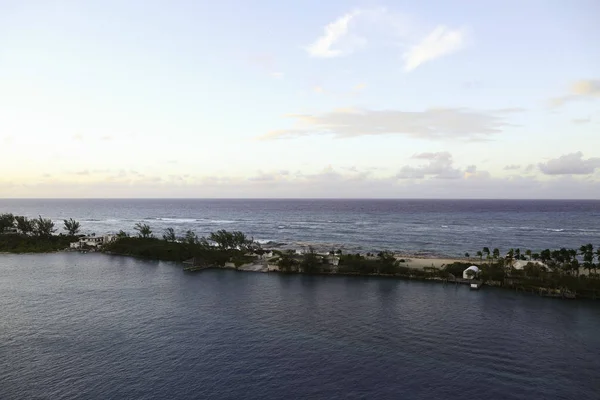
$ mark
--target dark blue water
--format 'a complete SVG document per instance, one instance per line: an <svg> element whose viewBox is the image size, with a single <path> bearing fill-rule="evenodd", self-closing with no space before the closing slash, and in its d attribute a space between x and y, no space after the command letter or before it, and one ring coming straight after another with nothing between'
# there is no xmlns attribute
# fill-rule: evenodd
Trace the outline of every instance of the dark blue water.
<svg viewBox="0 0 600 400"><path fill-rule="evenodd" d="M474 292L462 287L372 278L292 276L216 270L187 275L176 265L94 254L61 253L49 255L0 255L0 399L337 399L597 399L600 388L600 308L593 302L552 300L488 288Z"/></svg>
<svg viewBox="0 0 600 400"><path fill-rule="evenodd" d="M174 200L0 200L0 212L8 212L35 217L39 214L54 219L62 226L62 219L72 217L81 221L84 232L111 233L122 229L132 232L136 222L149 223L159 237L166 227L172 227L180 234L191 228L200 236L219 229L241 230L264 243L270 241L281 242L293 247L314 244L320 250L342 247L351 251L387 250L454 256L479 250L484 246L506 250L510 248L531 249L535 252L543 249L564 247L577 248L586 243L600 245L600 201L462 200Z"/></svg>

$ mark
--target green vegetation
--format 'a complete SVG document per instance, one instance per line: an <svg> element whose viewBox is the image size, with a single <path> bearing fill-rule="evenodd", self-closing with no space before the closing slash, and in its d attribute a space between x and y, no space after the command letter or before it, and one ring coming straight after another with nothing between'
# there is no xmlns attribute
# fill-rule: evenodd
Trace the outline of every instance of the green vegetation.
<svg viewBox="0 0 600 400"><path fill-rule="evenodd" d="M484 247L482 251L478 251L477 255L482 259L483 254L487 254L486 261L479 265L481 271L478 278L492 285L501 286L529 292L535 292L547 295L561 293L575 294L586 297L600 297L600 277L596 272L600 265L600 250L595 251L593 244L586 244L577 249L562 248L554 250L546 249L538 253L534 253L528 249L523 252L519 249L509 249L505 257L500 257L499 249L494 249L490 257L489 248ZM446 272L456 275L470 264L456 263L445 267ZM515 268L517 261L528 261L524 266L522 262L519 268ZM584 269L588 274L583 274Z"/></svg>
<svg viewBox="0 0 600 400"><path fill-rule="evenodd" d="M53 235L56 231L54 224L50 219L46 219L40 216L34 220L23 216L15 216L9 213L0 214L0 252L21 253L33 253L52 252L65 249L69 247L69 243L78 239L72 235Z"/></svg>
<svg viewBox="0 0 600 400"><path fill-rule="evenodd" d="M6 234L0 235L0 252L17 253L45 253L63 250L69 247L70 242L76 241L79 238L70 236L60 235L45 236L41 237L37 236L31 236L20 234L11 234Z"/></svg>
<svg viewBox="0 0 600 400"><path fill-rule="evenodd" d="M152 230L148 225L139 223L134 228L138 233L138 237L131 237L122 230L117 236L117 240L104 246L102 250L115 254L126 255L149 259L181 262L192 259L197 263L203 265L223 266L228 262L232 262L237 267L255 260L254 256L248 255L249 252L259 249L259 245L240 231L228 232L224 230L213 233L207 238L200 238L192 231L187 231L183 237L176 238L173 228L166 228L162 240L152 236Z"/></svg>
<svg viewBox="0 0 600 400"><path fill-rule="evenodd" d="M478 274L470 273L469 278L475 278L488 284L548 295L568 293L583 297L600 297L600 275L596 272L600 266L600 249L595 250L593 244L586 244L577 249L560 248L555 250L545 249L536 254L530 250L511 249L503 256L498 248L485 247L473 253L464 253L467 259L473 254L479 259L475 264L481 269ZM166 228L161 239L155 237L150 226L141 222L132 227L138 234L134 237L121 230L116 236L116 240L103 246L102 250L110 253L150 259L181 262L191 260L195 265L223 267L230 262L236 267L255 261L257 257L265 253L258 243L241 232L221 230L211 233L206 237L199 237L191 229L179 238L173 228ZM472 262L456 262L439 268L431 267L420 269L409 268L391 252L381 252L377 254L343 254L342 250L332 250L326 255L318 253L311 246L306 253L300 255L293 251L274 251L268 262L277 264L281 273L377 275L414 279L453 281L462 281L463 271L473 264ZM0 252L22 253L29 252L52 252L68 248L70 243L78 240L77 236L81 224L73 219L63 220L66 234L55 235L56 229L52 221L41 216L34 219L6 213L0 215Z"/></svg>
<svg viewBox="0 0 600 400"><path fill-rule="evenodd" d="M75 236L79 233L80 227L80 223L71 218L68 220L64 219L64 228L68 233L71 236Z"/></svg>
<svg viewBox="0 0 600 400"><path fill-rule="evenodd" d="M136 223L135 227L134 225L134 231L135 229L138 233L138 237L146 239L147 238L153 238L152 231L149 225L140 223Z"/></svg>

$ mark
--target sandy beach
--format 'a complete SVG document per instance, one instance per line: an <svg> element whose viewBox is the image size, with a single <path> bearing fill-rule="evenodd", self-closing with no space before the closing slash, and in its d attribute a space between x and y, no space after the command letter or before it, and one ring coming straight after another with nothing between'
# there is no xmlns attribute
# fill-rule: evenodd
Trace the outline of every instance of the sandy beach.
<svg viewBox="0 0 600 400"><path fill-rule="evenodd" d="M461 258L439 258L417 257L405 255L397 254L396 259L406 261L400 264L410 268L418 269L422 269L428 267L442 268L444 266L456 262L460 262L467 263L472 262L476 265L478 260L476 261L471 259Z"/></svg>

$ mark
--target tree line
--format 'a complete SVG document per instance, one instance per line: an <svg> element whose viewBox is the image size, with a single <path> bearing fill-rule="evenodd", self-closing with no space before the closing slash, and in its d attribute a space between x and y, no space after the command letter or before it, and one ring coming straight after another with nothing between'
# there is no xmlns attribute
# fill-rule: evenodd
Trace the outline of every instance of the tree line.
<svg viewBox="0 0 600 400"><path fill-rule="evenodd" d="M529 263L523 268L530 272L539 275L539 271L546 272L553 272L579 276L581 269L588 271L588 275L593 276L597 275L597 269L600 268L600 248L594 250L593 244L589 243L581 246L577 249L562 248L553 250L547 249L535 253L528 249L523 252L518 248L514 249L510 248L504 257L500 257L500 251L497 247L490 251L490 247L485 247L476 253L482 263L484 255L487 261L494 262L498 260L503 259L508 267L512 266L514 260L535 261L540 261L544 266L534 263ZM465 253L465 257L469 258L469 253Z"/></svg>
<svg viewBox="0 0 600 400"><path fill-rule="evenodd" d="M0 214L0 233L11 232L12 229L16 234L27 235L32 235L42 237L48 237L53 235L57 230L54 223L51 219L43 218L41 215L37 218L30 218L23 216L16 216L11 213ZM80 230L80 223L71 218L68 220L64 220L64 229L69 236L74 236L78 234Z"/></svg>

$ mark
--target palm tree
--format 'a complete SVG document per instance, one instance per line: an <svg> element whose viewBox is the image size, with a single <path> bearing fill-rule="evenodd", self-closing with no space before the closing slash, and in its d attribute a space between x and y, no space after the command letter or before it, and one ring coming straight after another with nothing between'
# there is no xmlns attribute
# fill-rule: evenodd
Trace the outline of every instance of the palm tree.
<svg viewBox="0 0 600 400"><path fill-rule="evenodd" d="M532 258L532 251L529 249L528 248L525 252L526 256L528 256L529 260L530 262Z"/></svg>
<svg viewBox="0 0 600 400"><path fill-rule="evenodd" d="M482 251L477 251L476 255L479 257L480 257L480 261L482 261L483 254Z"/></svg>
<svg viewBox="0 0 600 400"><path fill-rule="evenodd" d="M63 220L64 222L64 228L68 233L70 236L74 236L79 232L80 228L80 223L72 218L68 219L70 220Z"/></svg>
<svg viewBox="0 0 600 400"><path fill-rule="evenodd" d="M173 228L171 227L167 228L166 228L164 233L163 236L163 240L167 241L168 242L173 242L176 240L176 236Z"/></svg>
<svg viewBox="0 0 600 400"><path fill-rule="evenodd" d="M586 245L582 245L579 250L583 258L583 268L588 270L588 274L592 272L591 271L593 268L595 274L595 267L593 261L594 259L593 246L592 244L588 244Z"/></svg>
<svg viewBox="0 0 600 400"><path fill-rule="evenodd" d="M514 249L510 248L507 254L508 266L511 267L513 266L514 250Z"/></svg>
<svg viewBox="0 0 600 400"><path fill-rule="evenodd" d="M35 227L35 221L28 218L24 216L15 216L14 218L15 222L15 226L18 231L22 234L27 235L33 232Z"/></svg>
<svg viewBox="0 0 600 400"><path fill-rule="evenodd" d="M140 223L136 223L134 227L134 231L135 229L138 233L139 238L148 238L152 237L152 231L149 225Z"/></svg>
<svg viewBox="0 0 600 400"><path fill-rule="evenodd" d="M500 255L500 252L498 248L494 248L493 251L493 259L498 259Z"/></svg>
<svg viewBox="0 0 600 400"><path fill-rule="evenodd" d="M486 256L486 259L488 259L490 255L490 251L489 247L483 247L483 252Z"/></svg>
<svg viewBox="0 0 600 400"><path fill-rule="evenodd" d="M579 276L579 267L580 269L579 261L575 258L574 257L571 261L570 269L575 271L577 276Z"/></svg>
<svg viewBox="0 0 600 400"><path fill-rule="evenodd" d="M515 254L515 258L518 260L522 259L521 258L521 253L520 248L516 248L514 254Z"/></svg>

